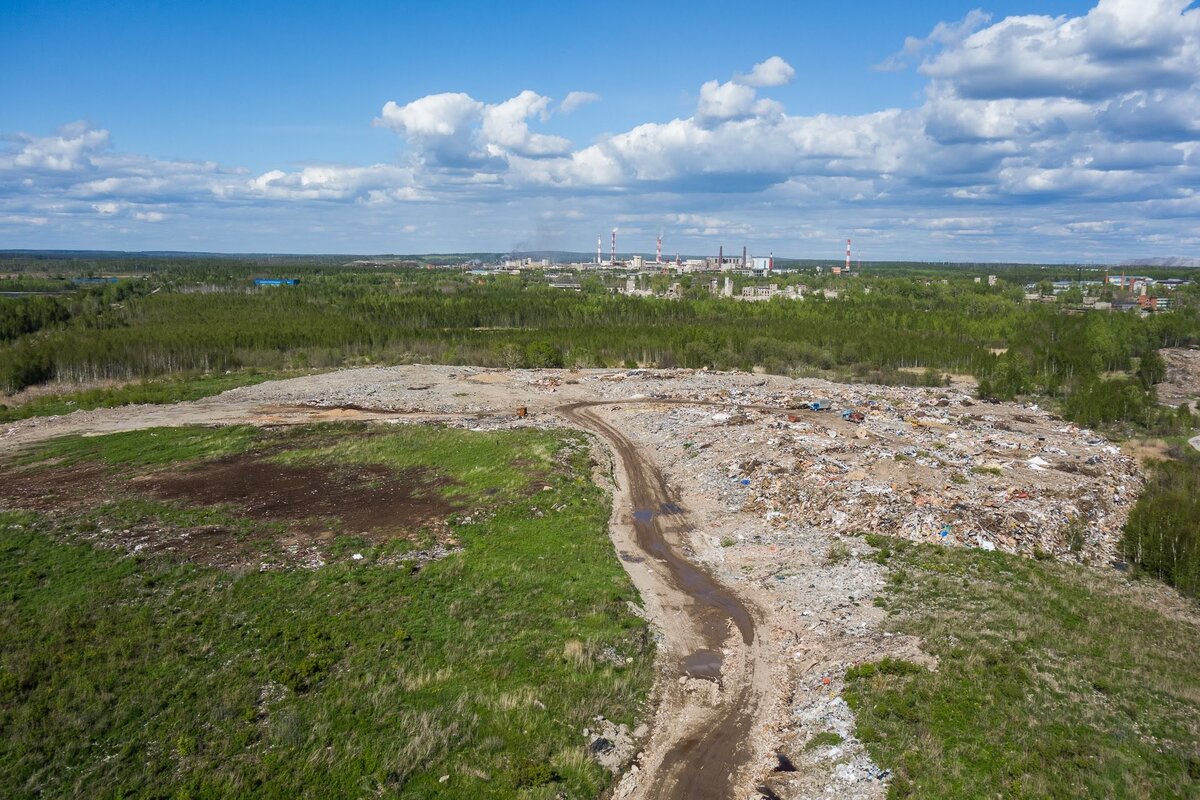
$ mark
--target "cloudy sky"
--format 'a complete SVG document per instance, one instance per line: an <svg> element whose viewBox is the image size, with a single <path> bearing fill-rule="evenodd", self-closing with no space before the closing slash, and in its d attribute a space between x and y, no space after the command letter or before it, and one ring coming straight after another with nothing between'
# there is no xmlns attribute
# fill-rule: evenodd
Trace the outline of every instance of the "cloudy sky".
<svg viewBox="0 0 1200 800"><path fill-rule="evenodd" d="M531 249L593 250L597 236L618 227L620 251L651 252L661 230L667 255L737 250L836 259L851 236L862 259L1105 261L1148 256L1200 256L1200 8L1188 0L929 2L753 3L703 2L505 3L33 2L8 1L0 18L0 247L374 253Z"/></svg>

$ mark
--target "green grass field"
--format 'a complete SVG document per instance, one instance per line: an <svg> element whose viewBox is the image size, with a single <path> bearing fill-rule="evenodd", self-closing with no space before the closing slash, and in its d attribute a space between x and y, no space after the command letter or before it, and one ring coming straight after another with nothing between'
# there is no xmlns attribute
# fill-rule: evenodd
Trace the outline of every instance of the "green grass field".
<svg viewBox="0 0 1200 800"><path fill-rule="evenodd" d="M1176 597L1177 614L1168 617L1148 594L1167 592L1160 587L1130 587L1081 567L974 550L910 544L872 536L891 572L882 600L889 611L888 630L916 635L940 662L936 671L894 660L857 666L848 672L846 698L857 714L857 732L879 764L894 771L889 798L1194 798L1200 795L1200 610Z"/></svg>
<svg viewBox="0 0 1200 800"><path fill-rule="evenodd" d="M585 754L582 731L597 714L632 724L641 714L652 679L653 646L646 625L627 606L637 598L607 539L608 499L589 478L587 451L576 434L535 431L476 433L452 429L322 426L270 433L246 429L161 429L48 443L25 458L26 470L106 463L120 474L184 468L193 462L256 450L266 458L334 463L341 458L434 470L459 501L474 500L470 522L451 522L462 550L436 561L387 565L369 543L353 543L363 560L335 560L320 569L222 571L167 557L143 557L78 541L150 515L167 524L212 521L237 510L126 500L58 519L25 512L0 512L0 759L0 795L7 797L543 798L599 796L611 777Z"/></svg>

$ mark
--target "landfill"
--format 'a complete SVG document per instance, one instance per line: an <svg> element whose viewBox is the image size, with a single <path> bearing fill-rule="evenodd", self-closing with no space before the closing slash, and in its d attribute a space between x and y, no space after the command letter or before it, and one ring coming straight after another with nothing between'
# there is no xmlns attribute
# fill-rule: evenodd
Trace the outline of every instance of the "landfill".
<svg viewBox="0 0 1200 800"><path fill-rule="evenodd" d="M1068 559L1097 564L1115 561L1121 530L1143 482L1137 463L1101 436L1056 417L1035 405L983 405L964 391L825 384L812 393L772 391L770 387L738 386L711 390L645 393L645 405L623 405L619 414L640 418L639 427L662 458L677 457L690 465L686 482L700 485L727 506L755 516L764 523L764 537L799 524L834 533L879 533L911 540ZM812 411L810 405L828 398L834 410ZM861 422L843 418L842 410L862 415ZM716 405L675 405L682 400ZM655 400L674 402L655 407Z"/></svg>
<svg viewBox="0 0 1200 800"><path fill-rule="evenodd" d="M592 413L630 439L662 475L690 522L679 534L680 549L758 611L756 647L769 661L772 690L745 749L753 754L750 778L759 797L883 799L891 774L875 763L855 734L852 712L842 696L846 668L890 656L937 669L917 638L884 631L885 611L874 604L888 576L865 532L939 545L1076 561L1105 568L1119 560L1118 544L1123 525L1144 484L1138 464L1102 436L1064 420L1035 404L983 404L965 383L937 388L888 387L707 370L513 370L410 365L342 371L238 388L215 397L169 407L130 407L19 421L0 433L10 447L69 432L103 432L160 424L288 424L348 420L457 426L477 430L567 425L563 406L586 401ZM642 733L598 718L579 735L590 757L623 774L612 796L620 799L652 767ZM687 704L720 702L720 682L690 679L680 717L663 717L669 727L686 720ZM664 607L648 615L664 637ZM598 467L592 477L604 485L610 473ZM659 684L660 713L671 692ZM680 678L664 661L664 681ZM643 597L647 613L654 611L653 598ZM605 446L593 437L596 454Z"/></svg>

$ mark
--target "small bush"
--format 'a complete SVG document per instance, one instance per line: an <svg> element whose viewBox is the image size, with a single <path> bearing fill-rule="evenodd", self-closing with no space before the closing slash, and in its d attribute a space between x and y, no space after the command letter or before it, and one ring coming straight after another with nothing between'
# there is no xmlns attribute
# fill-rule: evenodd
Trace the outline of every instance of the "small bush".
<svg viewBox="0 0 1200 800"><path fill-rule="evenodd" d="M846 543L840 541L836 541L830 545L826 555L826 564L832 565L843 564L850 560L853 554L850 548Z"/></svg>
<svg viewBox="0 0 1200 800"><path fill-rule="evenodd" d="M517 787L526 788L544 786L548 784L557 782L562 779L550 765L530 759L525 758L519 760L513 769L512 781Z"/></svg>

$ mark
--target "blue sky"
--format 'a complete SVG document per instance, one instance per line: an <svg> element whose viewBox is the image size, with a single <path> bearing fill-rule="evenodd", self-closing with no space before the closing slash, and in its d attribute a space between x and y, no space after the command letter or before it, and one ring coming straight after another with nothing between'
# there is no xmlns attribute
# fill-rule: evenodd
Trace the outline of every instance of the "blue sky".
<svg viewBox="0 0 1200 800"><path fill-rule="evenodd" d="M521 3L0 3L0 247L376 253L549 248L586 251L617 226L622 250L650 251L660 229L667 253L707 253L722 245L792 256L835 258L849 235L864 259L1102 261L1153 255L1200 255L1200 11L1186 0L1107 0L1103 2L751 3Z"/></svg>

